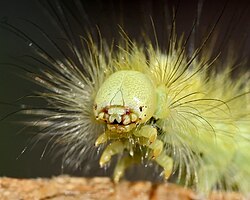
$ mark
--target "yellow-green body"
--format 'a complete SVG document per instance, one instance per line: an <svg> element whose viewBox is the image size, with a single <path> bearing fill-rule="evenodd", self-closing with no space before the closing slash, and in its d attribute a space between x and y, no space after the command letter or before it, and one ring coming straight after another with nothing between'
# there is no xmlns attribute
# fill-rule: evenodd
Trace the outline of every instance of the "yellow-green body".
<svg viewBox="0 0 250 200"><path fill-rule="evenodd" d="M249 138L250 121L249 116L249 87L247 74L243 75L245 81L241 80L235 83L230 77L230 67L224 66L225 70L218 74L213 74L208 78L208 70L217 60L209 57L209 53L202 58L193 60L191 68L187 67L190 61L182 54L181 48L173 49L168 56L157 52L149 47L149 60L147 60L142 49L134 46L129 54L118 56L113 62L118 65L108 78L101 84L94 101L94 112L97 120L107 124L106 129L96 140L96 146L103 144L108 144L100 159L100 165L103 166L110 161L113 155L119 154L121 155L114 173L114 180L118 181L124 174L124 170L135 163L141 163L141 158L154 161L163 168L165 177L168 178L171 174L178 173L178 180L188 185L195 185L198 191L208 192L216 186L227 189L233 187L243 175L238 176L235 160L243 159L241 152L250 143L242 137ZM145 118L141 115L135 125L125 130L117 128L119 123L115 129L104 119L97 116L104 107L117 106L116 114L119 115L119 109L122 107L134 110L136 114L140 113L138 107L142 105L149 108L144 110ZM249 189L250 174L248 169L242 189L245 191ZM244 151L246 162L250 161L250 154ZM183 56L181 62L179 56ZM138 101L134 101L136 97Z"/></svg>
<svg viewBox="0 0 250 200"><path fill-rule="evenodd" d="M177 41L177 36L173 35L167 53L153 47L150 41L146 41L146 46L134 43L125 37L124 42L116 51L107 51L108 47L99 51L91 39L88 45L88 51L84 51L83 58L85 74L76 67L53 65L60 73L56 73L52 70L44 71L41 76L32 75L33 81L49 90L40 94L41 98L47 100L53 109L43 110L33 110L28 114L41 115L42 119L33 123L40 127L42 137L54 135L59 136L55 141L59 144L66 144L63 153L65 161L69 166L81 166L82 163L87 165L86 158L92 159L97 157L97 151L104 149L101 155L99 163L101 167L109 163L114 155L118 157L114 173L114 180L119 181L128 167L135 164L145 164L145 162L151 162L163 169L165 178L173 177L175 182L194 188L199 191L207 193L214 189L238 190L247 194L250 190L250 94L250 86L249 75L245 73L240 74L238 79L232 79L232 68L235 64L232 60L220 62L218 57L211 57L211 49L203 46L195 50L188 57L184 43L181 37ZM221 70L217 74L217 69Z"/></svg>

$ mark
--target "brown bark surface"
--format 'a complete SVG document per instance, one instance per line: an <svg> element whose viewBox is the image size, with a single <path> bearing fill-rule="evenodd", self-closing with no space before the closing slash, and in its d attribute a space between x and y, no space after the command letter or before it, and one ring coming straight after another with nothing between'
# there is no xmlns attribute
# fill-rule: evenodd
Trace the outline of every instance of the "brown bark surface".
<svg viewBox="0 0 250 200"><path fill-rule="evenodd" d="M3 200L83 200L155 200L162 200L166 199L175 200L196 200L200 199L223 200L238 200L245 199L240 194L234 193L215 193L206 198L200 197L190 190L173 184L153 184L149 182L129 182L125 181L115 184L108 178L80 178L65 176L61 176L48 179L41 178L33 179L28 179L0 178L0 199Z"/></svg>

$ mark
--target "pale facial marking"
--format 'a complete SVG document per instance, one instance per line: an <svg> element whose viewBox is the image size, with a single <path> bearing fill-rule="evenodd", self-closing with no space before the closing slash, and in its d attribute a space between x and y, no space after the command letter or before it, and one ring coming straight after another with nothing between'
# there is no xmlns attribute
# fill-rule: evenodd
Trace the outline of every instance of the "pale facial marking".
<svg viewBox="0 0 250 200"><path fill-rule="evenodd" d="M139 119L138 117L131 109L123 107L124 106L112 106L102 109L102 110L96 117L97 120L100 120L106 122L109 130L118 132L119 133L123 132L127 132L134 128L139 121Z"/></svg>

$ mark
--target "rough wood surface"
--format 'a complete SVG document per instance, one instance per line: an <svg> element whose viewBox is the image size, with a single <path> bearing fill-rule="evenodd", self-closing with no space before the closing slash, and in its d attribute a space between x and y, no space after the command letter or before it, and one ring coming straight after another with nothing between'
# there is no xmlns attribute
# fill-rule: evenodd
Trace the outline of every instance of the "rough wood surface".
<svg viewBox="0 0 250 200"><path fill-rule="evenodd" d="M36 179L28 179L0 178L0 199L3 200L80 200L145 200L162 200L166 199L175 200L190 200L207 199L198 196L192 191L173 184L153 184L149 182L133 182L133 183L124 181L118 184L114 184L109 178L80 178L64 176L61 176L50 179L44 179L40 178ZM239 200L244 199L241 195L236 193L216 194L215 193L210 195L208 199L215 200Z"/></svg>

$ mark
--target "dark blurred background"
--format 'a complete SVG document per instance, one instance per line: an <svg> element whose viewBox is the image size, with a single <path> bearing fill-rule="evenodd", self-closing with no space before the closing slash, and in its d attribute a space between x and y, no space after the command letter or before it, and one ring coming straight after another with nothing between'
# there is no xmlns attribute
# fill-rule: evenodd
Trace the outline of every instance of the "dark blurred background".
<svg viewBox="0 0 250 200"><path fill-rule="evenodd" d="M97 41L98 39L96 26L98 26L103 37L110 43L113 39L118 40L119 36L119 30L118 23L124 29L131 39L142 42L142 32L146 33L154 42L153 30L150 17L152 17L160 46L163 50L166 49L168 38L168 32L171 28L171 24L173 16L174 10L178 10L176 17L176 31L179 36L184 32L188 34L191 28L195 18L197 18L197 23L189 43L190 51L199 46L214 24L222 12L222 16L217 25L213 35L217 37L217 42L214 48L214 55L222 51L221 60L226 59L228 51L233 48L239 62L247 60L245 64L236 69L236 74L238 70L249 70L248 61L250 53L250 43L249 39L250 29L250 12L249 3L244 1L222 1L200 0L179 1L161 0L157 1L153 0L139 0L133 1L111 0L105 1L97 0L73 1L53 1L9 0L0 2L0 15L1 23L7 22L20 29L39 44L41 44L50 54L54 54L60 58L51 47L46 39L30 24L24 20L29 20L35 23L53 38L61 38L61 29L56 25L55 14L58 7L56 2L58 2L66 12L65 16L68 18L76 35L79 34L86 36L86 32L90 32ZM53 155L47 153L41 160L41 155L43 151L46 141L42 141L33 146L29 142L31 138L29 134L22 131L23 125L16 123L23 118L18 115L8 115L15 112L18 108L7 103L15 104L15 101L21 97L26 95L39 88L25 79L23 70L9 65L6 63L16 63L21 65L23 56L35 53L27 42L23 41L21 38L2 26L0 28L0 117L2 120L0 122L0 176L21 177L47 177L63 173L68 173L76 175L82 175L81 170L73 171L70 169L61 170L61 158L54 159ZM39 65L32 66L34 71L39 70ZM95 175L95 170L93 172L87 175ZM21 152L28 147L24 153ZM225 5L225 12L222 11Z"/></svg>

